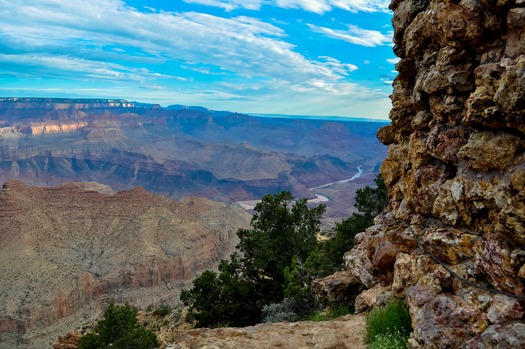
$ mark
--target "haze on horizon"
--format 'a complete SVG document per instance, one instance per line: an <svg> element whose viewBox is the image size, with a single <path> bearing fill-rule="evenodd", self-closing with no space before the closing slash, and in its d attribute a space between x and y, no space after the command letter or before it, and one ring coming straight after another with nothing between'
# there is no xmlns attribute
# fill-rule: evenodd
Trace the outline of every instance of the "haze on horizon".
<svg viewBox="0 0 525 349"><path fill-rule="evenodd" d="M397 60L392 51L391 13L386 0L157 0L93 0L88 2L77 0L0 0L0 18L4 24L0 30L0 95L7 97L106 98L117 98L166 105L172 104L201 105L214 110L229 110L244 113L361 117L372 119L388 119L392 82L397 73L393 68Z"/></svg>

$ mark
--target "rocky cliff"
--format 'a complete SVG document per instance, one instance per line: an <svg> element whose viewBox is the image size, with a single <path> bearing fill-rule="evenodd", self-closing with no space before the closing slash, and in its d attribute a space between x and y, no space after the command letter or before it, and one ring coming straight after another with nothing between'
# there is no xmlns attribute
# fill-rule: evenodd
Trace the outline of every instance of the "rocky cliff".
<svg viewBox="0 0 525 349"><path fill-rule="evenodd" d="M215 268L220 260L228 257L237 242L236 232L240 227L248 227L250 216L240 208L233 208L203 199L186 199L179 202L151 194L140 188L118 192L98 183L72 183L52 188L30 187L18 181L6 181L0 193L0 325L0 348L48 348L57 336L92 319L97 319L109 301L124 302L143 308L149 305L170 304L177 302L181 288L188 287L195 276L205 270Z"/></svg>
<svg viewBox="0 0 525 349"><path fill-rule="evenodd" d="M390 147L388 155L380 170L389 189L390 202L384 214L376 218L376 224L359 237L359 245L345 256L346 265L353 278L366 289L357 299L357 307L362 310L389 295L406 299L410 308L414 331L408 344L413 348L525 348L525 86L525 3L521 1L464 0L460 1L422 0L394 0L390 7L394 11L395 53L401 58L392 96L391 124L378 131L379 139Z"/></svg>

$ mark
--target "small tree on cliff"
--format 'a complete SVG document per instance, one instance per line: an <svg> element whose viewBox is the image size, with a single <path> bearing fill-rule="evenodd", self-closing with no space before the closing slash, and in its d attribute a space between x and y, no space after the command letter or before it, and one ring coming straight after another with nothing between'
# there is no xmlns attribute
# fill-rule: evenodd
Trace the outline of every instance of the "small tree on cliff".
<svg viewBox="0 0 525 349"><path fill-rule="evenodd" d="M263 306L281 301L284 296L283 286L285 282L284 269L289 266L294 256L305 260L317 244L316 236L320 228L320 220L325 211L324 204L314 208L308 208L306 199L295 201L291 193L286 191L279 194L267 195L255 207L256 213L251 220L251 229L242 229L238 231L240 242L237 247L241 255L233 254L229 261L222 261L219 267L219 273L206 271L194 281L192 289L182 291L181 298L184 304L190 307L190 317L197 321L197 326L231 325L238 326L254 324L261 320L261 310Z"/></svg>
<svg viewBox="0 0 525 349"><path fill-rule="evenodd" d="M145 329L138 324L137 317L137 311L128 304L121 306L116 306L113 302L105 309L104 318L95 325L94 331L87 334L80 339L79 349L104 349L108 348L117 349L151 349L156 348L160 345L154 332Z"/></svg>

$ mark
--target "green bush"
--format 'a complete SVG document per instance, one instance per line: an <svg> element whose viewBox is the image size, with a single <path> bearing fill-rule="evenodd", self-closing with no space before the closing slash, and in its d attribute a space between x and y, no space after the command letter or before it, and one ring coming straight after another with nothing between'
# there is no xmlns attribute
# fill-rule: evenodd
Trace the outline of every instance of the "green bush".
<svg viewBox="0 0 525 349"><path fill-rule="evenodd" d="M406 341L412 331L410 314L406 305L403 301L397 300L389 300L385 306L379 307L374 309L367 314L366 321L366 342L369 343L371 348L406 348ZM399 346L400 340L404 346Z"/></svg>
<svg viewBox="0 0 525 349"><path fill-rule="evenodd" d="M406 343L408 339L408 335L404 334L400 332L391 333L379 334L376 336L374 341L370 344L369 349L406 349Z"/></svg>
<svg viewBox="0 0 525 349"><path fill-rule="evenodd" d="M263 322L292 322L297 321L301 318L296 312L295 305L296 302L291 298L285 298L282 302L278 303L274 303L267 305L263 306L262 310L263 318Z"/></svg>
<svg viewBox="0 0 525 349"><path fill-rule="evenodd" d="M286 191L279 194L264 196L261 202L254 207L256 212L251 221L251 229L240 229L237 234L240 241L237 248L241 254L233 253L228 260L222 260L219 266L219 272L207 271L194 280L192 289L181 291L181 301L189 308L188 319L196 321L196 327L211 327L220 325L239 326L254 325L262 320L262 308L267 305L281 302L284 298L285 270L295 258L305 261L317 244L316 235L320 229L322 215L325 211L325 205L309 208L306 199L295 200L291 193Z"/></svg>
<svg viewBox="0 0 525 349"><path fill-rule="evenodd" d="M336 225L333 238L323 242L316 240L321 226L321 218L325 211L324 205L312 208L308 207L306 199L295 200L291 193L286 191L273 195L266 195L255 207L256 212L251 221L251 229L241 229L237 232L240 242L236 247L239 253L230 254L230 260L222 260L217 271L207 271L195 279L192 288L182 291L180 298L184 305L189 307L186 319L195 322L196 327L237 326L245 326L255 324L266 318L270 321L293 319L295 314L302 318L306 318L319 307L311 289L311 281L328 275L341 268L344 253L353 247L355 235L373 224L373 218L382 211L388 201L387 191L382 178L378 175L376 179L377 188L365 187L356 192L356 208L360 211ZM290 309L289 305L281 304L285 298L293 299L294 308ZM348 303L353 303L351 298L356 295L349 294ZM340 315L335 313L332 318Z"/></svg>
<svg viewBox="0 0 525 349"><path fill-rule="evenodd" d="M137 317L137 310L132 308L129 304L122 306L116 306L112 302L105 311L104 318L95 324L94 331L87 334L80 339L79 345L78 349L104 349L108 348L117 349L153 349L160 345L155 334L151 331L145 329L138 324Z"/></svg>
<svg viewBox="0 0 525 349"><path fill-rule="evenodd" d="M338 304L335 304L323 310L315 312L306 319L312 321L325 321L333 319L342 316L352 313L353 311L352 307L347 304L342 303Z"/></svg>
<svg viewBox="0 0 525 349"><path fill-rule="evenodd" d="M161 316L165 316L171 313L171 307L168 305L164 304L156 308L153 312L154 315Z"/></svg>

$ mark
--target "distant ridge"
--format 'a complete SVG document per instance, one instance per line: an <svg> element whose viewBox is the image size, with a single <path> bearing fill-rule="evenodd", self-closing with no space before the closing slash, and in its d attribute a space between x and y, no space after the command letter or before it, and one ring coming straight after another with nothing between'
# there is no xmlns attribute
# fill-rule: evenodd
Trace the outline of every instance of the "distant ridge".
<svg viewBox="0 0 525 349"><path fill-rule="evenodd" d="M376 137L377 130L387 123L375 120L335 117L277 115L254 116L226 111L214 111L204 107L176 104L165 107L159 105L121 99L43 98L10 97L0 99L0 183L9 179L22 179L33 185L56 185L71 181L98 181L116 190L123 190L141 186L149 191L175 199L191 196L198 196L229 203L261 199L266 194L288 190L298 197L315 199L320 195L329 199L328 208L330 222L334 222L352 213L354 188L373 183L373 177L386 153L386 147L380 144ZM357 168L362 168L363 175L351 184L324 186L352 178L357 174Z"/></svg>
<svg viewBox="0 0 525 349"><path fill-rule="evenodd" d="M390 120L375 119L345 116L324 116L302 115L280 114L262 114L246 113L249 115L255 117L267 118L290 119L301 119L316 120L329 121L352 122L374 122L388 124L390 123Z"/></svg>

